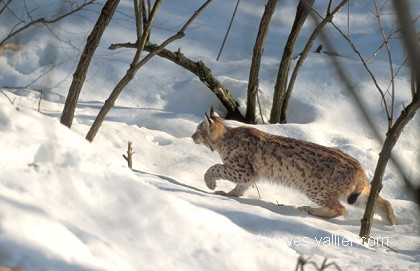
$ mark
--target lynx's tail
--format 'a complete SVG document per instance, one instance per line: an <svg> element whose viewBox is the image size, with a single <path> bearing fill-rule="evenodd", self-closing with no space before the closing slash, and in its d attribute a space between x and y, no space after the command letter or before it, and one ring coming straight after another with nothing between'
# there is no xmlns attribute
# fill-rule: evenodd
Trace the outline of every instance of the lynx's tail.
<svg viewBox="0 0 420 271"><path fill-rule="evenodd" d="M364 190L367 185L368 187L368 184L365 178L362 178L357 184L354 190L347 198L347 202L350 204L354 204L357 200L359 196Z"/></svg>
<svg viewBox="0 0 420 271"><path fill-rule="evenodd" d="M396 221L394 211L389 201L388 201L384 199L379 195L376 202L375 209L375 213L379 215L383 220L387 220L391 225L395 225ZM365 207L371 190L370 185L366 184L361 192L362 193L357 194L358 192L356 187L355 192L354 192L348 196L348 203L351 204L356 203L356 205Z"/></svg>

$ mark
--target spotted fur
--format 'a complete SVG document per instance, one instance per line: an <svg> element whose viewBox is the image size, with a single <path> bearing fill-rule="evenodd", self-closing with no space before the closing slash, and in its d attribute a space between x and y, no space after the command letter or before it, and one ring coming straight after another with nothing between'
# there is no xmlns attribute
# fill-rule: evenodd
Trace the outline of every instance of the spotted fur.
<svg viewBox="0 0 420 271"><path fill-rule="evenodd" d="M339 200L346 197L349 204L365 201L371 191L366 176L361 166L357 160L342 151L305 141L269 134L251 127L241 127L233 128L225 125L217 113L211 110L210 117L206 114L204 121L198 125L196 132L192 136L193 141L198 144L202 144L219 153L223 163L211 166L204 175L204 179L208 188L212 190L216 189L216 181L221 179L229 180L237 184L233 190L227 193L222 191L215 192L223 195L240 197L251 186L259 180L267 180L297 189L320 207L316 208L304 206L298 208L313 215L325 218L333 218L344 214L346 210ZM391 224L395 224L395 217L390 202L379 197L377 203L376 212Z"/></svg>

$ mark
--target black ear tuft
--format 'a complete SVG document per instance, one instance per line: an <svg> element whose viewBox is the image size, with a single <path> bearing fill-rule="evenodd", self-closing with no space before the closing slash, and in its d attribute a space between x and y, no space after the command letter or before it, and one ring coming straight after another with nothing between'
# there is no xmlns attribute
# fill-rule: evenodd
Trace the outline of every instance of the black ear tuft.
<svg viewBox="0 0 420 271"><path fill-rule="evenodd" d="M213 122L213 120L209 117L207 113L205 113L205 117L207 122L209 125L210 126Z"/></svg>
<svg viewBox="0 0 420 271"><path fill-rule="evenodd" d="M212 106L210 110L210 118L214 119L213 120L217 118L221 118L220 117L214 109L213 106Z"/></svg>

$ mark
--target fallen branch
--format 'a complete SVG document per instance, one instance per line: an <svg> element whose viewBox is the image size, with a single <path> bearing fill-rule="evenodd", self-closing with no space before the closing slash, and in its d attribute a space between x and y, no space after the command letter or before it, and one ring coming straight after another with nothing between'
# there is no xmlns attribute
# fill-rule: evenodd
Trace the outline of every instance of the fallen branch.
<svg viewBox="0 0 420 271"><path fill-rule="evenodd" d="M171 61L196 75L199 79L202 82L216 95L228 112L226 118L240 121L244 121L244 118L240 112L238 103L233 98L229 90L224 87L213 75L208 67L200 60L194 61L185 56L180 50L174 52L164 48L157 53L157 55ZM137 48L137 43L129 43L119 43L110 45L108 49L114 50L121 48ZM158 52L159 46L153 43L147 42L144 47L144 50L148 52Z"/></svg>

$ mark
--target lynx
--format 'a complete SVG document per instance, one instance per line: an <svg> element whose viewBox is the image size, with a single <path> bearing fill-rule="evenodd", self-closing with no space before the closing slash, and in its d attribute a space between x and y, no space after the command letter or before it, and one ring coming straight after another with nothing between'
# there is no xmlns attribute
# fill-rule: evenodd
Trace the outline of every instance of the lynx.
<svg viewBox="0 0 420 271"><path fill-rule="evenodd" d="M352 157L339 150L296 139L269 134L253 128L244 126L233 128L225 125L222 119L212 108L209 116L205 113L205 119L198 126L191 139L197 144L202 144L218 152L223 162L212 166L205 172L204 179L207 187L213 191L216 187L216 181L220 179L228 180L237 184L231 192L217 191L217 194L236 197L242 196L247 189L259 180L266 180L294 188L306 195L309 199L319 206L318 208L306 206L299 207L300 210L306 210L309 214L323 218L333 218L343 215L347 209L340 203L340 199L347 197L347 203L365 202L370 192L370 187L367 181L367 177L358 161ZM381 217L392 225L396 224L393 208L388 201L379 196L376 205L376 211Z"/></svg>

